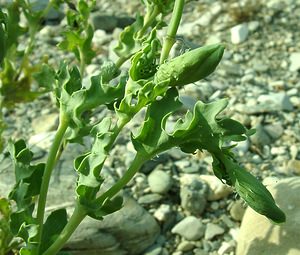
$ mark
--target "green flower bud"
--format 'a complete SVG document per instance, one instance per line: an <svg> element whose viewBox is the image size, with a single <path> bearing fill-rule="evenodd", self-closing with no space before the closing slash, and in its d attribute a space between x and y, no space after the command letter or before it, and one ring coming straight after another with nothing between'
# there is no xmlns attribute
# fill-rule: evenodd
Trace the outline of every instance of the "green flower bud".
<svg viewBox="0 0 300 255"><path fill-rule="evenodd" d="M267 217L276 223L281 223L285 222L286 218L284 213L276 204L274 199L271 194L262 183L258 181L255 177L245 170L239 167L234 170L234 175L236 179L234 187L235 185L236 190L240 196L244 199L249 206L257 212Z"/></svg>
<svg viewBox="0 0 300 255"><path fill-rule="evenodd" d="M156 73L153 81L157 84L164 81L169 79L169 86L181 86L198 81L206 77L213 72L219 63L223 55L224 49L225 47L221 44L210 45L201 47L187 52L161 65Z"/></svg>

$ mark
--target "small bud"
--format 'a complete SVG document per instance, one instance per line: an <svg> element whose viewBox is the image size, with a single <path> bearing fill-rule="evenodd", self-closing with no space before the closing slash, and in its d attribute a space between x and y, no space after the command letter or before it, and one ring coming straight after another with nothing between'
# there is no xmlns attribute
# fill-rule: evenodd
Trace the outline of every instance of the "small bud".
<svg viewBox="0 0 300 255"><path fill-rule="evenodd" d="M244 199L249 206L257 212L267 217L276 223L281 223L285 222L286 218L284 213L276 204L274 199L271 194L262 183L258 181L255 177L245 170L240 167L234 170L234 175L236 179L235 182L235 186L236 190L240 196Z"/></svg>
<svg viewBox="0 0 300 255"><path fill-rule="evenodd" d="M156 73L153 81L157 84L166 80L170 79L169 86L181 86L198 81L206 77L213 72L219 63L223 55L224 49L225 47L221 44L210 45L201 47L187 52L161 65Z"/></svg>

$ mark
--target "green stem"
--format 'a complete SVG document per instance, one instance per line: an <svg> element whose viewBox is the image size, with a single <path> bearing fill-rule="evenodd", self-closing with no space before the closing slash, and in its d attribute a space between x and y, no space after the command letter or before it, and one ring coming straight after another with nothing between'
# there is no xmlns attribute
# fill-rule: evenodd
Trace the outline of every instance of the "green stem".
<svg viewBox="0 0 300 255"><path fill-rule="evenodd" d="M176 35L180 22L182 15L184 4L184 0L176 0L175 2L173 11L170 23L168 27L167 34L165 38L164 39L160 60L160 64L164 64L163 63L168 57L171 49L176 40Z"/></svg>
<svg viewBox="0 0 300 255"><path fill-rule="evenodd" d="M75 208L71 217L59 236L58 237L55 241L43 254L44 255L53 255L57 254L67 241L74 232L78 226L86 216L86 212L82 206L77 201Z"/></svg>
<svg viewBox="0 0 300 255"><path fill-rule="evenodd" d="M131 55L128 57L122 57L124 56L120 57L119 58L116 62L117 63L115 63L117 68L120 69L120 68L123 64L125 62L131 57Z"/></svg>
<svg viewBox="0 0 300 255"><path fill-rule="evenodd" d="M83 52L81 48L82 47L78 47L79 54L80 58L80 74L83 79L83 77L85 69L85 60Z"/></svg>
<svg viewBox="0 0 300 255"><path fill-rule="evenodd" d="M146 161L152 157L150 157L137 153L129 168L123 176L109 189L100 196L97 200L97 202L101 204L102 203L107 199L111 198L119 192L122 188L126 186L126 185L134 176L144 163Z"/></svg>
<svg viewBox="0 0 300 255"><path fill-rule="evenodd" d="M60 123L57 131L51 148L50 149L48 157L45 168L45 171L42 180L41 188L39 198L37 212L37 219L39 227L38 235L38 239L37 241L40 245L42 235L44 218L45 211L46 201L48 190L50 179L54 166L55 166L57 154L62 142L65 133L68 127L69 122L68 119L61 114Z"/></svg>

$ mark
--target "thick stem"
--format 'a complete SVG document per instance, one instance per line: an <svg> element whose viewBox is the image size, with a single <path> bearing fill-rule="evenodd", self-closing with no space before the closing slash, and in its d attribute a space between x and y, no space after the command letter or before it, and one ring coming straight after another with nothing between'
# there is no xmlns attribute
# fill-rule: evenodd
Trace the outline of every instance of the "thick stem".
<svg viewBox="0 0 300 255"><path fill-rule="evenodd" d="M61 115L60 122L57 132L54 138L54 140L49 152L48 158L46 163L45 170L42 180L41 188L39 198L37 212L37 219L39 227L38 238L37 242L40 244L42 235L44 218L46 202L50 179L54 166L55 166L57 154L62 142L65 133L68 127L69 122L68 119Z"/></svg>
<svg viewBox="0 0 300 255"><path fill-rule="evenodd" d="M97 200L100 204L104 202L107 198L111 198L118 193L121 189L125 187L126 185L134 176L141 167L150 157L147 156L147 157L138 153L137 153L129 168L126 172L113 186L100 196Z"/></svg>
<svg viewBox="0 0 300 255"><path fill-rule="evenodd" d="M86 212L82 206L77 202L73 213L71 217L59 236L58 237L55 241L43 254L44 255L53 255L57 254L67 241L74 232L78 226L86 216Z"/></svg>
<svg viewBox="0 0 300 255"><path fill-rule="evenodd" d="M164 64L162 63L168 58L169 54L170 51L174 43L175 43L177 30L179 26L182 15L184 4L184 0L176 0L175 2L173 11L170 23L168 27L167 34L165 38L164 39L163 46L160 59L160 64Z"/></svg>

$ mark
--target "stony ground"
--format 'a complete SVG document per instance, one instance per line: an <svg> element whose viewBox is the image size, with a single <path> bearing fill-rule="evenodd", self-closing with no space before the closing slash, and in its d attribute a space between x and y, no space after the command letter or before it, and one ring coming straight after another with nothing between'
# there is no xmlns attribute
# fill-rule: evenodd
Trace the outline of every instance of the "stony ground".
<svg viewBox="0 0 300 255"><path fill-rule="evenodd" d="M217 1L201 0L187 3L179 33L187 41L186 45L201 45L209 43L226 42L226 52L222 61L216 72L206 80L187 86L183 93L183 99L187 105L193 104L195 98L208 102L225 97L229 98L228 115L240 121L249 128L256 128L257 132L251 139L238 145L236 151L242 164L261 180L279 180L300 175L300 25L300 1L296 0L246 1ZM149 222L143 222L139 230L144 227L150 241L144 243L151 247L138 254L153 255L216 255L235 254L241 222L246 208L244 203L228 188L212 175L211 158L206 153L190 156L175 149L157 157L143 167L125 191L139 203L131 206L145 207ZM45 95L37 101L19 105L13 110L3 109L8 127L5 134L8 137L28 139L32 148L36 153L36 161L44 159L57 124L57 111L49 96ZM106 1L97 2L97 7L91 18L96 29L94 44L99 54L91 65L87 67L87 76L94 75L104 58L115 59L112 49L122 28L133 20L136 10L142 9L139 1L128 1L124 0ZM141 116L137 116L136 120L128 126L117 142L105 167L105 173L113 181L124 173L134 154L134 150L129 139L129 131L135 128L141 121ZM38 35L36 57L40 56L41 52L49 55L53 64L59 57L72 58L55 49L55 44L61 40L60 32L65 22L64 19L44 26ZM64 152L53 181L53 187L61 183L71 188L75 176L72 170L74 155L83 152L88 146L88 140L86 147L71 146ZM13 183L10 161L4 153L1 157L0 174L0 191L7 194L6 185ZM126 248L123 241L124 237L113 235L116 240L111 246L121 243L122 249L109 253L102 252L98 254L120 254L131 249L138 251L137 247ZM57 205L58 193L54 193L51 198ZM109 113L103 109L98 117ZM65 203L69 198L60 198ZM80 254L92 254L87 251ZM154 226L147 229L147 224Z"/></svg>

